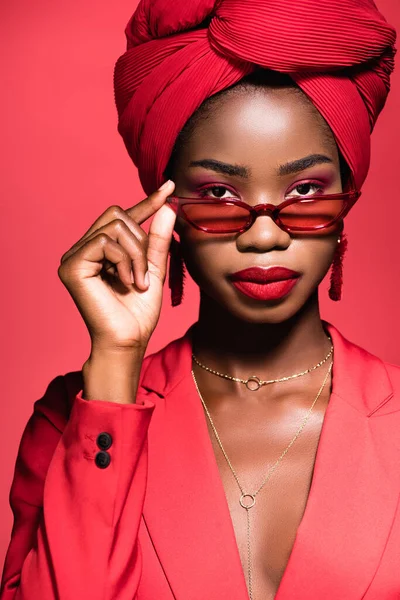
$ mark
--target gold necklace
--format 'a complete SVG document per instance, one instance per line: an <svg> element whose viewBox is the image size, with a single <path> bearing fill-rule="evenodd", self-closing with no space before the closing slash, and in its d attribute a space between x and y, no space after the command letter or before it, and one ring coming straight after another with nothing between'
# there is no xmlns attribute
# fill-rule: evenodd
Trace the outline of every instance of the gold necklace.
<svg viewBox="0 0 400 600"><path fill-rule="evenodd" d="M301 433L305 426L317 401L319 398L325 386L333 366L333 360L332 360L321 387L306 416L303 420L295 435L277 460L267 472L265 479L258 489L253 493L245 492L231 463L224 449L221 441L200 391L193 370L191 372L198 394L209 420L220 448L237 483L241 493L239 501L240 506L246 510L247 526L247 551L248 573L248 588L250 600L253 600L252 578L251 559L250 528L250 517L249 512L256 502L256 496L269 480L279 464Z"/></svg>
<svg viewBox="0 0 400 600"><path fill-rule="evenodd" d="M244 384L251 391L257 391L261 387L273 383L282 382L305 375L323 365L330 357L333 351L333 345L331 344L330 351L324 359L314 366L302 372L289 376L271 380L262 380L258 377L254 375L246 379L236 378L211 369L200 362L193 353L192 357L196 364L208 372L227 379ZM327 338L332 342L331 337Z"/></svg>

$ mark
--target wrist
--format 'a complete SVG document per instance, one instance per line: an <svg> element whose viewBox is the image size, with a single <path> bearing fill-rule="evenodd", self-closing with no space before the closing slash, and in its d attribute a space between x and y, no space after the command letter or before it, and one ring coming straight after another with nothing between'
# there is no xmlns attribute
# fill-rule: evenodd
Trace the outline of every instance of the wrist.
<svg viewBox="0 0 400 600"><path fill-rule="evenodd" d="M87 400L100 400L126 404L134 403L139 383L142 363L144 358L145 349L125 350L107 349L92 347L90 355L82 367L82 372L84 383L82 397Z"/></svg>

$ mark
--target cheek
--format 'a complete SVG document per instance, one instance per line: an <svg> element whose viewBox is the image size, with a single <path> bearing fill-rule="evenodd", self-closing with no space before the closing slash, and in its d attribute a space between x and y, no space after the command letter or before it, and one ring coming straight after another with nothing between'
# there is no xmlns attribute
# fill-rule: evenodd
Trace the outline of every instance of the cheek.
<svg viewBox="0 0 400 600"><path fill-rule="evenodd" d="M230 236L224 236L213 234L207 234L192 228L189 229L185 228L180 232L180 237L184 259L189 272L196 282L212 279L214 279L231 268L235 263L235 255L237 252L234 239Z"/></svg>
<svg viewBox="0 0 400 600"><path fill-rule="evenodd" d="M327 237L303 240L297 244L293 244L293 254L300 269L308 280L309 283L319 283L325 276L332 262L337 245L338 234Z"/></svg>

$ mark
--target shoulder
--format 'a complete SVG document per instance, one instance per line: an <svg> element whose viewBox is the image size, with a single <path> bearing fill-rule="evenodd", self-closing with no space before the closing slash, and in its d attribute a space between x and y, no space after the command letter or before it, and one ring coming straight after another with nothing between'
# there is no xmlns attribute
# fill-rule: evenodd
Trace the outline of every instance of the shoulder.
<svg viewBox="0 0 400 600"><path fill-rule="evenodd" d="M347 364L352 366L348 372L355 380L358 390L359 401L365 404L369 415L380 416L395 412L400 411L400 366L389 362L372 352L359 346L354 345L358 352L358 368L355 368L354 362L349 360Z"/></svg>
<svg viewBox="0 0 400 600"><path fill-rule="evenodd" d="M72 405L72 400L79 391L83 382L81 371L68 372L64 375L60 374L56 375L48 384L42 396L34 402L33 411L33 416L42 417L52 424L58 431L63 431L64 427L69 415Z"/></svg>
<svg viewBox="0 0 400 600"><path fill-rule="evenodd" d="M384 361L383 362L394 388L400 393L400 366L395 364Z"/></svg>

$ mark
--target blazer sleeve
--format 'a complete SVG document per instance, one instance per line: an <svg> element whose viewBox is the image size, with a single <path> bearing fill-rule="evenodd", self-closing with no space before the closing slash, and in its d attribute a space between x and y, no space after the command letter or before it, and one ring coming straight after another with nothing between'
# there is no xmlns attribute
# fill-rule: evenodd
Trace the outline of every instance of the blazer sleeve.
<svg viewBox="0 0 400 600"><path fill-rule="evenodd" d="M0 591L0 600L129 600L135 598L141 574L141 554L138 535L147 481L147 433L155 405L151 395L140 388L135 404L128 405L99 400L88 401L82 398L82 389L68 401L66 374L58 376L50 382L43 397L36 401L20 442L10 494L10 503L14 518L10 542L4 566Z"/></svg>

